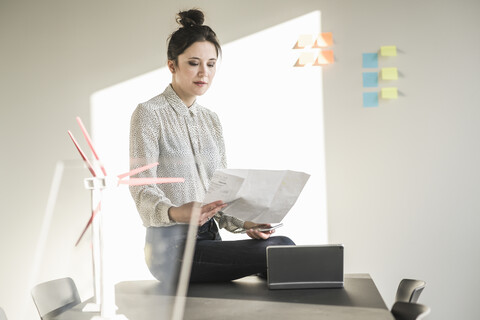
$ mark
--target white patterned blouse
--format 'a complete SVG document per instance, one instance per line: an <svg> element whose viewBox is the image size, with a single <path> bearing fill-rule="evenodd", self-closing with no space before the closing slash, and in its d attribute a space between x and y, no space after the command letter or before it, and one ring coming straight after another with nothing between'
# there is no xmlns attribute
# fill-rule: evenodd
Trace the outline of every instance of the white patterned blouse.
<svg viewBox="0 0 480 320"><path fill-rule="evenodd" d="M159 162L158 166L137 175L136 177L180 177L185 178L185 182L139 186L131 186L130 191L145 227L168 226L177 223L168 217L168 209L172 206L178 206L193 201L202 202L209 185L210 180L215 170L226 167L226 161L225 148L220 121L215 113L201 106L196 102L190 107L186 106L169 84L163 93L137 106L131 117L130 132L130 164L131 170L150 163ZM233 233L243 230L243 221L219 212L215 217L220 228L225 228Z"/></svg>

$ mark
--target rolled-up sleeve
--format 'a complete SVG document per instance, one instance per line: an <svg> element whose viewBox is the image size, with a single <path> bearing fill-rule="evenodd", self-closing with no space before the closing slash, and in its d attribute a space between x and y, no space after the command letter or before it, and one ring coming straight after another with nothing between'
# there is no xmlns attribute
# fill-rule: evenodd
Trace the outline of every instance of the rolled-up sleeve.
<svg viewBox="0 0 480 320"><path fill-rule="evenodd" d="M232 216L227 215L222 212L218 212L214 219L218 222L219 228L223 228L233 233L237 233L241 232L245 230L243 227L244 223L244 221Z"/></svg>

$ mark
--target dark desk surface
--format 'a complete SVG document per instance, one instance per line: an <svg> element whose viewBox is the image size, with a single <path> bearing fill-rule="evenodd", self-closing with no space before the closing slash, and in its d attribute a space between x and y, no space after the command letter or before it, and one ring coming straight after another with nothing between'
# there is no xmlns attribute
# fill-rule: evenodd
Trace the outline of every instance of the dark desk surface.
<svg viewBox="0 0 480 320"><path fill-rule="evenodd" d="M188 295L190 297L215 298L220 299L225 298L243 300L249 300L296 303L346 306L387 309L387 307L373 281L368 274L345 275L345 284L343 289L305 289L283 290L269 290L265 281L256 277L248 277L228 283L218 284L214 283L206 284L191 284L189 288Z"/></svg>
<svg viewBox="0 0 480 320"><path fill-rule="evenodd" d="M383 300L370 276L365 273L345 276L345 287L341 289L306 289L284 290L269 290L265 281L256 277L247 277L233 282L225 283L191 284L189 288L186 303L184 318L189 320L212 319L245 319L253 317L264 319L298 319L387 320L394 319ZM158 281L153 280L120 282L116 286L116 303L118 307L117 314L123 314L130 320L146 320L169 319L174 298L161 294ZM94 314L80 312L85 302L51 319L60 320L64 319L75 320L90 319Z"/></svg>

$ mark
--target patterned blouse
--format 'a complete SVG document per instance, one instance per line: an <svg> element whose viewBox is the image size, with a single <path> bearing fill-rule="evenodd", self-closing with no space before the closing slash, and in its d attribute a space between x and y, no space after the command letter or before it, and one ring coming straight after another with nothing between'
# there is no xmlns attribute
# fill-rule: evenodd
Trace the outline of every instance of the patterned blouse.
<svg viewBox="0 0 480 320"><path fill-rule="evenodd" d="M138 105L131 117L130 140L130 164L131 170L150 163L159 162L158 166L136 175L136 177L180 177L185 178L185 182L137 186L131 186L130 191L145 227L156 226L169 226L177 223L168 217L168 209L172 206L178 206L193 201L202 202L209 185L209 181L216 169L225 168L226 164L225 148L220 121L215 113L201 106L196 102L190 107L186 106L169 84L163 93L145 102ZM243 230L243 221L220 212L214 217L220 227L235 233Z"/></svg>

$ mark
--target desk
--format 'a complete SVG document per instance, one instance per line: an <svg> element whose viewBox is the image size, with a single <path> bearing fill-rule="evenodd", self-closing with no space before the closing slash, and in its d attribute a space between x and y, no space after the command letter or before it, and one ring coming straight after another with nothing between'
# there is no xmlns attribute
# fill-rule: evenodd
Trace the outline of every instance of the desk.
<svg viewBox="0 0 480 320"><path fill-rule="evenodd" d="M394 320L393 316L387 308L372 279L366 274L345 275L345 287L341 289L306 289L284 290L269 290L265 281L253 276L226 283L191 284L188 291L184 316L185 320L204 320L247 319L253 318L282 320L319 319L354 320ZM130 320L153 320L168 319L168 315L173 304L173 297L162 295L159 289L159 283L153 279L143 281L130 281L122 282L116 285L116 303L119 309L117 313L123 314ZM57 320L86 320L91 318L93 314L80 312L85 302L48 319Z"/></svg>

